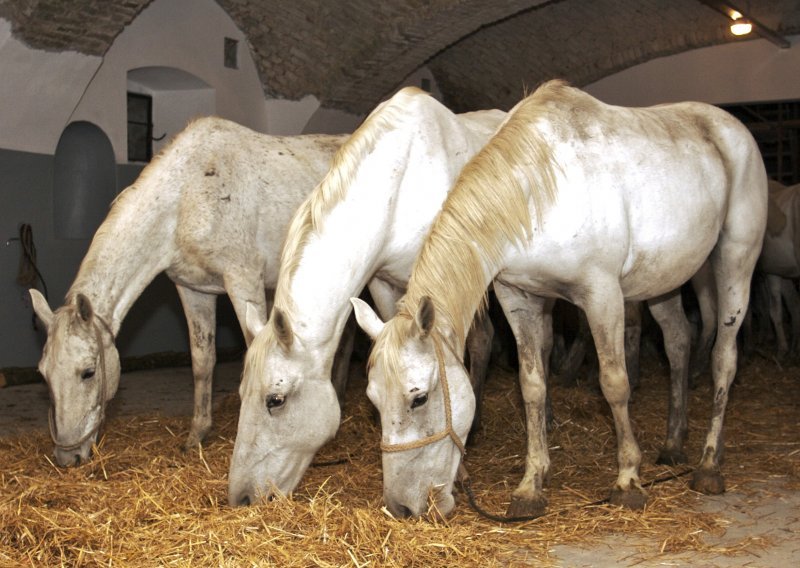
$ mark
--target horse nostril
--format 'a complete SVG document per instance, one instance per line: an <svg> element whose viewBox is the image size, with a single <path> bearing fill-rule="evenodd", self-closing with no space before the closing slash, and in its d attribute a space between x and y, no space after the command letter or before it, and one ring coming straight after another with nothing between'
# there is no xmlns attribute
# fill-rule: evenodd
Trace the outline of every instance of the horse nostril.
<svg viewBox="0 0 800 568"><path fill-rule="evenodd" d="M249 495L245 494L240 499L238 503L239 506L248 506L251 504L251 500Z"/></svg>
<svg viewBox="0 0 800 568"><path fill-rule="evenodd" d="M81 463L81 455L79 454L75 454L74 459L75 457L74 466L78 467Z"/></svg>
<svg viewBox="0 0 800 568"><path fill-rule="evenodd" d="M269 503L270 502L274 501L276 497L275 496L274 494L270 494L266 499Z"/></svg>

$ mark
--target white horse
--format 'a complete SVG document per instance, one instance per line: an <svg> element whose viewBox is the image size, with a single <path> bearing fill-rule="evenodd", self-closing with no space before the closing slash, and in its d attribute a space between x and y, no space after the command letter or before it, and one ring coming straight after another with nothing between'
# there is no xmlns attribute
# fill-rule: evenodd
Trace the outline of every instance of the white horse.
<svg viewBox="0 0 800 568"><path fill-rule="evenodd" d="M787 187L777 181L769 180L769 212L767 228L760 257L756 269L764 274L769 292L769 315L777 340L777 354L782 357L790 353L795 354L800 336L800 301L794 282L800 275L800 205L800 184ZM784 300L790 313L792 333L791 346L787 340L783 325L783 306Z"/></svg>
<svg viewBox="0 0 800 568"><path fill-rule="evenodd" d="M358 323L374 340L367 394L381 412L385 504L394 515L425 515L431 497L437 513L446 514L454 508L452 489L474 403L460 358L465 332L491 281L517 340L520 362L520 382L527 415L528 449L524 479L512 495L509 515L542 514L546 504L542 486L549 470L544 413L548 354L553 341L548 309L554 298L563 298L584 309L598 353L601 387L613 413L618 441L618 476L610 502L640 508L647 500L638 475L641 456L628 415L629 390L623 345L625 301L647 300L653 316L663 327L669 361L687 356L690 332L677 290L709 259L715 278L718 303L717 337L713 352L714 400L711 424L693 484L697 490L714 493L725 490L719 467L722 425L729 389L736 367L736 333L747 308L751 275L759 254L766 221L767 198L765 170L757 146L746 128L724 111L696 102L637 109L608 106L560 82L549 82L518 104L495 136L464 169L424 243L397 315L385 325L365 303L353 298Z"/></svg>
<svg viewBox="0 0 800 568"><path fill-rule="evenodd" d="M245 505L278 492L286 494L293 491L317 450L336 433L340 419L339 406L335 404L330 379L331 357L352 309L349 299L367 286L380 312L386 317L394 314L396 301L403 291L422 240L463 165L482 147L505 116L502 111L485 111L456 115L421 90L407 87L376 108L337 154L330 172L295 215L287 236L270 324L262 326L256 317L246 320L255 338L246 355L240 394L242 400L238 428L229 474L229 504ZM477 325L478 336L470 348L473 377L482 377L487 366L492 332L487 318Z"/></svg>
<svg viewBox="0 0 800 568"><path fill-rule="evenodd" d="M51 398L50 426L58 464L68 465L88 459L104 417L106 403L116 393L120 375L119 356L113 341L130 307L156 275L164 271L176 284L188 323L195 389L194 414L186 446L191 448L201 442L211 427L211 384L215 361L216 295L228 293L248 344L250 340L244 325L246 306L266 318L267 304L265 289L275 288L280 250L291 215L328 170L332 156L347 137L322 135L284 137L264 135L221 118L205 118L194 121L144 169L136 182L119 194L95 235L62 307L52 312L44 297L34 289L30 291L35 311L46 327L48 335L39 367L48 384Z"/></svg>

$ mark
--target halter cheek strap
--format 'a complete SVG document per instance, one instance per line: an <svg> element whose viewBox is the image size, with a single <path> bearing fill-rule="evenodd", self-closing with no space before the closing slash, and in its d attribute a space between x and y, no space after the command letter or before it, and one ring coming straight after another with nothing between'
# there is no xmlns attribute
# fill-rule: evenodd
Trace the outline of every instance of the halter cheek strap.
<svg viewBox="0 0 800 568"><path fill-rule="evenodd" d="M107 395L107 370L104 346L102 342L101 330L101 326L95 323L99 321L103 328L111 338L112 344L115 339L114 333L109 325L103 318L96 314L93 314L93 325L95 336L99 351L100 367L101 374L98 378L100 382L98 390L98 399L97 404L100 409L100 415L98 421L98 428L91 430L76 442L68 445L59 442L55 422L55 410L52 402L49 408L48 419L50 434L56 448L61 450L67 452L80 448L87 440L93 436L104 420Z"/></svg>
<svg viewBox="0 0 800 568"><path fill-rule="evenodd" d="M438 371L443 393L445 412L445 426L444 430L432 435L410 442L393 444L389 444L382 441L380 446L382 451L387 452L398 452L420 448L450 437L458 448L462 456L466 455L466 450L462 441L452 427L452 413L449 386L447 378L443 350L440 337L434 332L431 336L434 346L438 367Z"/></svg>

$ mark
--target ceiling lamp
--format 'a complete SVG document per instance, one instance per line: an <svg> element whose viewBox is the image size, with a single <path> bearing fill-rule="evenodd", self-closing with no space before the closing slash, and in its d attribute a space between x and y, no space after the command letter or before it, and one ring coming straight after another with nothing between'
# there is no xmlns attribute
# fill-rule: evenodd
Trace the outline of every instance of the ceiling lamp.
<svg viewBox="0 0 800 568"><path fill-rule="evenodd" d="M726 18L727 23L730 27L730 32L736 36L744 36L751 33L755 34L773 43L779 47L785 49L791 47L791 43L784 37L779 34L738 7L733 4L740 0L696 0L700 3L704 4Z"/></svg>
<svg viewBox="0 0 800 568"><path fill-rule="evenodd" d="M730 30L733 35L740 36L749 34L753 28L752 23L739 12L734 10L731 14L731 18L733 22L730 27Z"/></svg>

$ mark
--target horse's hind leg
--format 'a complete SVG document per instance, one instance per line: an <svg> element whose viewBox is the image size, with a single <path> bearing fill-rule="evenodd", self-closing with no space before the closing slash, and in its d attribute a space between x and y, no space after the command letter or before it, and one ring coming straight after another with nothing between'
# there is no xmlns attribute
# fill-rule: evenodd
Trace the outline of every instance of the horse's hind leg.
<svg viewBox="0 0 800 568"><path fill-rule="evenodd" d="M716 300L713 275L710 264L706 261L691 279L692 287L696 295L701 319L701 331L690 360L690 381L694 382L697 377L705 371L708 366L711 350L714 344L716 324Z"/></svg>
<svg viewBox="0 0 800 568"><path fill-rule="evenodd" d="M600 386L613 414L618 444L617 452L618 466L618 478L610 497L610 503L640 510L645 506L647 498L646 493L640 484L639 471L641 460L641 452L634 436L628 410L630 387L625 367L624 336L625 315L622 293L617 282L609 279L592 278L593 286L586 295L584 309L594 338L600 369Z"/></svg>
<svg viewBox="0 0 800 568"><path fill-rule="evenodd" d="M688 432L687 410L688 392L688 373L691 344L691 330L683 308L680 289L648 302L651 314L661 328L667 356L670 364L671 388L666 441L655 463L673 465L687 462L687 457L683 449Z"/></svg>
<svg viewBox="0 0 800 568"><path fill-rule="evenodd" d="M625 344L626 366L629 384L632 391L639 386L640 378L640 363L642 320L642 309L641 302L625 302Z"/></svg>
<svg viewBox="0 0 800 568"><path fill-rule="evenodd" d="M536 516L544 514L547 503L543 493L543 486L548 475L550 464L546 436L546 382L552 339L552 306L555 301L530 295L520 290L495 281L494 290L516 340L519 360L519 379L525 408L527 428L527 452L524 478L513 492L508 516Z"/></svg>
<svg viewBox="0 0 800 568"><path fill-rule="evenodd" d="M723 450L723 426L730 386L735 376L737 365L737 334L747 311L752 273L760 250L760 238L749 243L744 240L738 242L722 236L711 256L717 287L717 295L719 304L716 342L712 354L712 374L714 385L714 395L711 420L699 466L694 473L691 486L694 490L708 494L719 494L725 491L724 480L719 468Z"/></svg>
<svg viewBox="0 0 800 568"><path fill-rule="evenodd" d="M216 321L216 295L202 293L177 285L179 296L182 303L189 330L193 377L194 377L194 408L192 421L185 448L190 449L199 445L211 429L212 423L212 394L213 372L216 361L215 341Z"/></svg>

